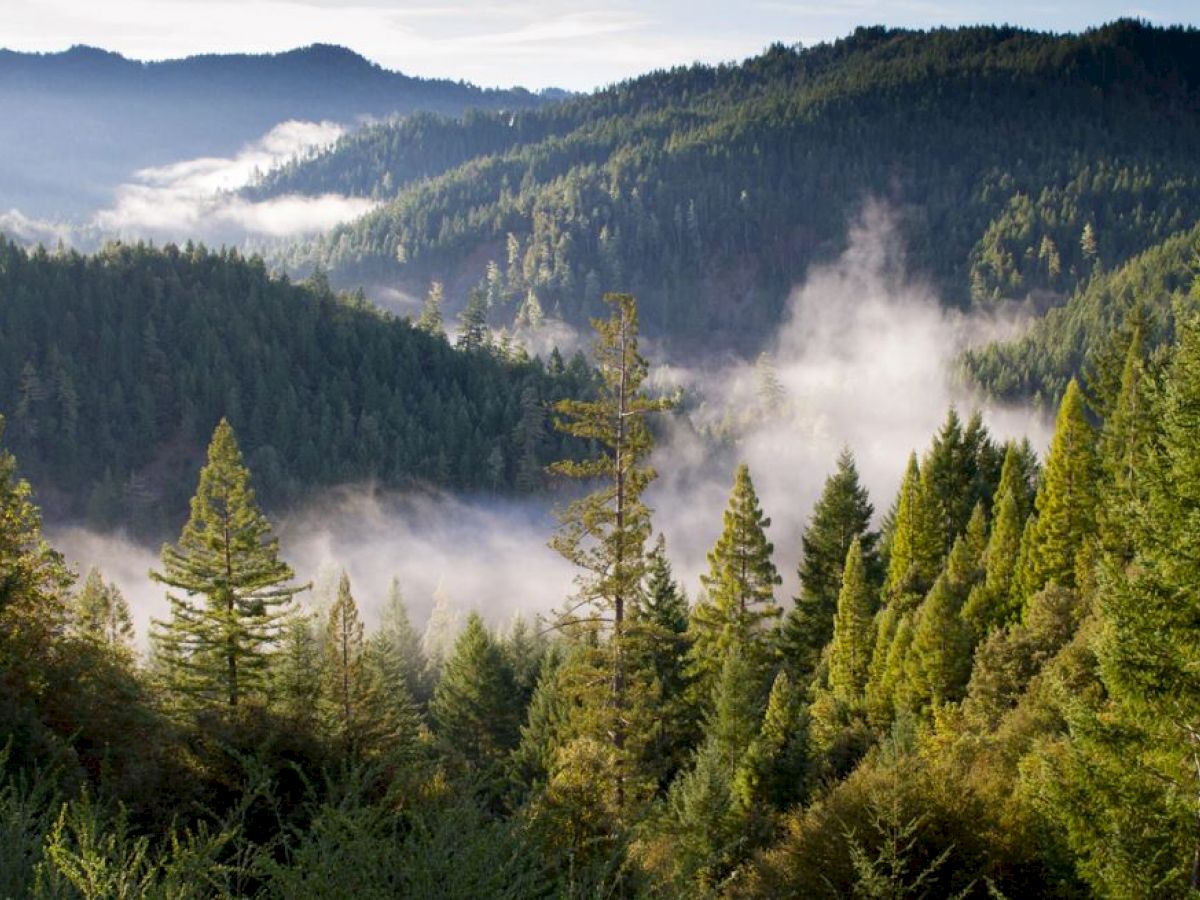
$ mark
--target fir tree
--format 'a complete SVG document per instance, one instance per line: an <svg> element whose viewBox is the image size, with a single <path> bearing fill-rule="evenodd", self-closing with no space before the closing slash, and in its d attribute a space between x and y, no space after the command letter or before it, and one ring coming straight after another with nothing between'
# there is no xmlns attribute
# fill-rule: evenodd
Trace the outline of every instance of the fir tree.
<svg viewBox="0 0 1200 900"><path fill-rule="evenodd" d="M906 609L914 609L935 578L941 563L941 534L935 509L925 496L921 472L915 452L910 457L898 494L892 523L887 572L884 584L884 596L889 604L896 604Z"/></svg>
<svg viewBox="0 0 1200 900"><path fill-rule="evenodd" d="M782 637L785 664L802 680L815 670L821 651L831 638L844 567L851 544L857 540L862 552L865 582L877 589L880 575L876 544L879 536L869 528L873 510L866 490L860 485L856 466L849 449L844 449L838 459L836 472L827 479L810 521L802 537L802 555L799 568L800 588L794 607L785 620Z"/></svg>
<svg viewBox="0 0 1200 900"><path fill-rule="evenodd" d="M1096 525L1096 488L1098 464L1095 447L1096 434L1085 416L1082 393L1073 379L1068 386L1059 409L1055 431L1042 482L1035 500L1036 518L1028 532L1029 542L1024 551L1026 558L1019 581L1021 596L1025 601L1044 586L1051 583L1070 588L1075 586L1077 558L1087 538L1094 534Z"/></svg>
<svg viewBox="0 0 1200 900"><path fill-rule="evenodd" d="M426 661L426 680L435 684L440 677L443 665L453 649L460 630L458 610L454 608L443 584L440 580L433 594L433 605L422 636L420 649Z"/></svg>
<svg viewBox="0 0 1200 900"><path fill-rule="evenodd" d="M1145 852L1160 859L1143 861L1166 883L1200 890L1200 840L1194 827L1200 812L1200 649L1200 561L1194 551L1200 544L1200 324L1194 316L1182 323L1179 340L1170 362L1158 408L1159 438L1151 452L1131 470L1132 482L1122 485L1131 515L1127 522L1133 533L1131 560L1126 546L1111 547L1102 557L1099 605L1103 629L1096 650L1103 682L1114 704L1102 721L1119 736L1114 761L1123 786L1133 786L1136 775L1155 790L1150 807L1152 843ZM1101 819L1090 827L1098 840L1097 853L1117 852L1124 839L1118 829L1128 815L1115 798L1089 798ZM1117 809L1104 809L1106 800Z"/></svg>
<svg viewBox="0 0 1200 900"><path fill-rule="evenodd" d="M843 702L850 703L859 699L865 690L874 638L874 613L870 589L866 580L865 567L860 540L856 537L851 544L846 557L841 587L838 597L832 639L829 652L829 687L834 696Z"/></svg>
<svg viewBox="0 0 1200 900"><path fill-rule="evenodd" d="M336 598L330 610L325 631L322 694L333 725L333 731L342 741L349 742L356 737L367 712L367 681L363 666L364 640L364 628L359 616L356 602L352 594L348 575L344 570L340 576Z"/></svg>
<svg viewBox="0 0 1200 900"><path fill-rule="evenodd" d="M73 601L72 618L74 629L83 636L100 642L114 649L130 649L134 635L133 625L129 606L118 586L106 582L98 568L93 567L89 571L80 590L76 594Z"/></svg>
<svg viewBox="0 0 1200 900"><path fill-rule="evenodd" d="M223 419L215 430L192 504L191 515L176 546L163 546L161 571L151 571L151 578L183 594L168 594L172 616L170 622L156 622L157 649L170 690L203 703L223 703L233 706L262 689L267 673L271 654L280 639L294 595L305 588L290 585L294 572L278 557L278 541L272 536L270 523L259 509L231 426Z"/></svg>
<svg viewBox="0 0 1200 900"><path fill-rule="evenodd" d="M630 666L654 685L657 710L644 766L653 769L660 785L665 786L686 760L696 736L696 711L691 701L686 661L690 640L688 631L689 617L687 599L674 579L666 551L664 538L660 535L650 557L644 593L635 607L630 622Z"/></svg>
<svg viewBox="0 0 1200 900"><path fill-rule="evenodd" d="M490 335L487 325L487 297L480 288L476 287L468 291L467 303L459 317L459 331L457 341L458 348L465 351L473 351L487 348L490 342Z"/></svg>
<svg viewBox="0 0 1200 900"><path fill-rule="evenodd" d="M421 637L412 625L398 578L392 578L381 614L379 630L377 636L387 643L389 654L394 657L402 673L407 693L420 704L427 702L431 693L428 681L429 670L423 649Z"/></svg>
<svg viewBox="0 0 1200 900"><path fill-rule="evenodd" d="M557 429L595 443L601 452L591 460L558 462L552 470L568 477L600 482L599 488L567 507L552 546L580 569L576 602L557 619L560 627L582 626L596 634L598 625L607 624L612 631L602 649L609 688L607 700L592 705L596 717L596 737L611 741L619 770L615 775L615 806L625 806L624 771L630 763L624 744L632 719L628 698L626 619L639 593L646 570L645 542L650 533L650 511L642 501L643 492L656 474L645 462L653 444L646 418L673 405L667 399L648 397L642 389L649 367L638 351L638 320L635 299L629 294L608 294L604 299L614 310L610 319L592 321L597 334L593 358L600 378L595 400L563 400L555 405ZM593 612L584 622L577 613L588 606Z"/></svg>
<svg viewBox="0 0 1200 900"><path fill-rule="evenodd" d="M415 325L416 328L434 336L444 336L445 332L443 311L444 297L444 289L441 282L433 281L431 285L423 304L421 312Z"/></svg>
<svg viewBox="0 0 1200 900"><path fill-rule="evenodd" d="M516 745L519 733L516 688L508 662L477 613L472 612L445 665L429 707L435 732L446 748L460 755L471 767L484 767L497 762Z"/></svg>
<svg viewBox="0 0 1200 900"><path fill-rule="evenodd" d="M747 465L741 463L737 470L728 506L724 514L724 528L708 558L710 572L700 578L709 596L693 610L691 625L693 640L690 668L701 691L711 690L726 655L736 646L749 664L760 667L767 663L770 651L767 629L782 612L774 600L774 588L782 582L771 559L774 548L765 536L771 520L761 511Z"/></svg>
<svg viewBox="0 0 1200 900"><path fill-rule="evenodd" d="M321 644L314 632L315 617L312 613L292 615L285 625L277 658L272 667L271 678L271 692L273 703L278 710L306 730L316 730L323 685L323 662Z"/></svg>
<svg viewBox="0 0 1200 900"><path fill-rule="evenodd" d="M1032 504L1026 458L1017 445L1010 443L1007 447L994 506L994 520L983 556L985 573L982 582L973 587L961 614L972 630L973 640L978 642L992 629L1013 621L1020 615L1020 605L1016 595L1015 577L1023 531Z"/></svg>

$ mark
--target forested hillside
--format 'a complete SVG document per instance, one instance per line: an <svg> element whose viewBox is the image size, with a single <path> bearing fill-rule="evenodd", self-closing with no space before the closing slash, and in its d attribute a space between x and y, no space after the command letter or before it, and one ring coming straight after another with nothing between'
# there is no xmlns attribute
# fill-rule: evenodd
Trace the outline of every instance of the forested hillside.
<svg viewBox="0 0 1200 900"><path fill-rule="evenodd" d="M698 335L728 342L761 334L776 322L788 291L814 262L840 251L849 222L869 197L887 200L900 213L910 266L957 304L1033 296L1043 302L1085 283L1097 264L1110 268L1194 223L1200 199L1194 149L1200 136L1200 33L1123 21L1079 35L1055 36L1000 27L917 32L862 28L846 40L802 50L778 45L743 64L662 71L539 111L474 115L456 123L424 117L347 136L329 152L271 174L252 190L257 195L335 190L392 200L285 261L302 271L322 262L340 283L381 283L420 292L435 278L448 284L453 306L477 283L487 292L496 324L549 312L580 323L597 310L602 289L636 291L648 330L658 335Z"/></svg>
<svg viewBox="0 0 1200 900"><path fill-rule="evenodd" d="M963 364L967 376L997 397L1015 400L1032 399L1041 405L1053 405L1061 395L1072 375L1085 371L1110 381L1118 378L1122 361L1113 351L1136 328L1148 347L1156 348L1171 342L1178 317L1195 312L1195 301L1187 292L1200 273L1200 228L1191 228L1149 249L1113 271L1096 271L1062 307L1050 310L1017 340L990 344L964 353Z"/></svg>
<svg viewBox="0 0 1200 900"><path fill-rule="evenodd" d="M368 481L392 488L424 483L462 489L530 489L542 483L541 467L567 450L547 422L546 404L585 389L591 376L581 357L566 365L556 353L545 364L477 335L473 346L451 347L435 321L422 331L348 294L337 297L320 278L300 285L270 276L261 260L197 247L111 245L99 254L28 252L0 238L0 408L10 423L5 439L20 452L25 472L35 478L56 515L83 515L99 526L125 522L156 536L181 514L200 454L215 422L225 416L238 428L265 502L278 509L312 486Z"/></svg>
<svg viewBox="0 0 1200 900"><path fill-rule="evenodd" d="M522 620L498 632L473 612L459 630L444 606L420 637L395 581L369 633L350 577L310 602L283 560L234 429L224 420L214 430L187 523L151 573L170 595L145 664L133 653L128 603L97 571L78 584L41 537L39 515L9 453L0 453L0 559L5 575L0 613L0 895L41 897L764 897L1192 897L1200 884L1196 871L1198 666L1196 525L1200 509L1200 318L1182 315L1166 351L1149 357L1135 331L1123 342L1119 380L1088 395L1069 381L1044 464L1026 442L997 443L979 420L950 411L923 453L912 452L881 532L873 528L873 507L849 449L835 462L804 534L798 598L781 597L769 522L748 467L739 465L699 598L688 602L641 495L652 480L650 420L672 404L646 391L633 298L617 295L596 336L597 390L554 405L560 429L591 438L593 454L555 467L593 489L566 509L552 545L578 567L578 594L537 628Z"/></svg>

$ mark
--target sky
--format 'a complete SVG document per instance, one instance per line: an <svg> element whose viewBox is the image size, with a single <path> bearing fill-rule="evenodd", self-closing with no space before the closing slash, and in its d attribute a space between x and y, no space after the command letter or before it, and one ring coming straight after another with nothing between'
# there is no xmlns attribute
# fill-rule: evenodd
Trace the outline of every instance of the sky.
<svg viewBox="0 0 1200 900"><path fill-rule="evenodd" d="M48 52L79 44L98 46L142 60L173 58L200 53L275 52L319 42L345 45L385 67L414 75L467 80L485 86L559 87L585 91L654 69L699 61L711 63L744 59L776 41L809 45L838 38L865 24L918 27L1002 22L1049 31L1076 31L1122 17L1136 17L1158 24L1200 24L1200 3L1190 0L1016 0L1003 4L957 0L746 0L734 3L709 0L530 0L521 4L471 0L157 0L4 0L4 25L0 45L15 50Z"/></svg>

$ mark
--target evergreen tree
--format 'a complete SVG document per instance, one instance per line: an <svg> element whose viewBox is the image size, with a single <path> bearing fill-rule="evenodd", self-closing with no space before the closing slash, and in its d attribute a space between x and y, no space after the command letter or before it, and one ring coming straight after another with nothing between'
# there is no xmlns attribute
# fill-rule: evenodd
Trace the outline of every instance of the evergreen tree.
<svg viewBox="0 0 1200 900"><path fill-rule="evenodd" d="M426 680L435 684L440 677L445 661L453 650L460 631L459 612L454 608L443 583L439 581L433 595L433 605L421 641L421 651L426 661Z"/></svg>
<svg viewBox="0 0 1200 900"><path fill-rule="evenodd" d="M170 622L155 622L157 649L170 690L201 703L223 703L233 706L262 689L267 673L271 654L280 639L294 595L305 588L290 585L294 572L278 555L278 541L271 534L270 523L257 506L249 475L230 424L222 419L215 431L193 500L191 515L176 546L166 545L162 551L162 571L151 571L151 578L183 594L168 594L172 616Z"/></svg>
<svg viewBox="0 0 1200 900"><path fill-rule="evenodd" d="M1026 559L1020 578L1020 594L1025 601L1044 586L1051 583L1070 588L1075 587L1077 558L1086 540L1096 532L1096 488L1098 469L1095 432L1085 415L1082 393L1073 379L1068 386L1059 409L1055 431L1042 482L1035 500L1036 518L1028 530L1029 545L1023 549Z"/></svg>
<svg viewBox="0 0 1200 900"><path fill-rule="evenodd" d="M646 568L645 542L650 533L650 511L640 498L656 472L644 463L653 445L646 418L671 406L670 400L647 397L642 388L649 367L638 351L638 319L635 299L629 294L607 294L604 300L614 309L610 319L592 321L598 335L593 356L600 380L595 400L561 400L555 405L557 429L595 443L600 455L588 460L558 462L552 470L568 477L600 482L599 488L568 506L552 546L581 570L576 601L558 620L560 627L584 626L582 631L596 633L601 623L612 629L601 649L609 687L608 697L592 704L596 728L595 739L611 741L618 770L612 785L617 809L625 805L625 774L631 762L624 746L633 716L629 706L626 619L640 591ZM595 610L590 622L581 621L577 612L587 606Z"/></svg>
<svg viewBox="0 0 1200 900"><path fill-rule="evenodd" d="M785 664L802 680L815 670L821 651L833 636L833 625L844 568L851 544L857 540L862 554L865 583L877 589L880 575L876 544L879 536L869 528L873 511L866 489L861 486L853 456L847 448L838 457L836 473L828 477L809 523L802 537L802 555L799 568L800 592L784 623L782 639Z"/></svg>
<svg viewBox="0 0 1200 900"><path fill-rule="evenodd" d="M277 659L271 669L271 696L277 709L305 730L316 731L324 678L322 648L314 630L316 616L310 613L291 615L284 628Z"/></svg>
<svg viewBox="0 0 1200 900"><path fill-rule="evenodd" d="M487 325L487 297L480 288L476 287L468 291L467 303L459 317L459 330L457 342L458 348L465 351L473 351L487 348L490 342L490 335Z"/></svg>
<svg viewBox="0 0 1200 900"><path fill-rule="evenodd" d="M843 702L852 703L859 699L865 690L874 638L874 612L870 589L866 579L865 568L860 540L856 537L851 544L846 557L841 587L838 597L832 640L829 652L829 687L834 696Z"/></svg>
<svg viewBox="0 0 1200 900"><path fill-rule="evenodd" d="M1200 545L1200 325L1194 316L1184 322L1168 369L1158 409L1159 438L1151 453L1131 470L1132 484L1117 482L1133 515L1126 521L1133 533L1133 559L1121 544L1102 555L1099 607L1103 626L1096 650L1103 682L1113 702L1100 724L1082 731L1081 747L1095 746L1095 732L1108 730L1110 747L1101 746L1103 770L1113 770L1122 788L1150 787L1149 807L1140 811L1150 842L1142 845L1141 876L1159 879L1169 894L1200 890L1200 842L1194 825L1200 815L1200 756L1200 639L1200 561L1193 550ZM1118 797L1095 790L1090 796L1090 871L1099 873L1097 889L1120 891L1120 868L1104 864L1103 856L1121 857L1122 831L1131 815Z"/></svg>
<svg viewBox="0 0 1200 900"><path fill-rule="evenodd" d="M774 600L774 588L782 582L771 559L774 548L765 536L771 520L761 511L747 465L741 463L737 470L728 506L724 514L724 528L708 558L710 572L700 578L709 595L693 611L691 622L693 641L690 669L701 691L711 690L729 652L736 646L749 665L761 667L769 661L770 650L768 629L781 612Z"/></svg>
<svg viewBox="0 0 1200 900"><path fill-rule="evenodd" d="M472 767L480 768L496 763L517 744L519 723L516 690L512 672L503 654L477 613L472 612L445 665L429 707L435 732L446 748L461 756Z"/></svg>
<svg viewBox="0 0 1200 900"><path fill-rule="evenodd" d="M431 284L415 326L418 329L434 336L445 336L444 318L442 309L444 302L444 289L441 282L435 281Z"/></svg>
<svg viewBox="0 0 1200 900"><path fill-rule="evenodd" d="M1032 505L1026 459L1018 445L1010 443L1007 447L994 506L994 520L983 557L985 572L983 581L972 589L961 614L971 629L974 641L978 642L992 629L1016 620L1020 613L1019 600L1015 598L1015 578L1023 530Z"/></svg>
<svg viewBox="0 0 1200 900"><path fill-rule="evenodd" d="M106 583L99 569L93 566L89 571L80 590L76 593L73 601L72 618L74 629L83 636L100 642L114 649L122 648L127 650L131 648L134 632L129 605L116 584Z"/></svg>
<svg viewBox="0 0 1200 900"><path fill-rule="evenodd" d="M904 686L897 691L914 712L960 700L969 675L971 659L969 634L959 614L963 595L947 574L942 574L917 612L911 646L904 663Z"/></svg>
<svg viewBox="0 0 1200 900"><path fill-rule="evenodd" d="M395 643L386 635L377 631L367 640L362 657L364 675L367 688L366 701L367 720L364 724L364 738L361 742L367 750L391 760L403 762L412 760L420 751L423 723L419 707L408 686L409 668L396 652Z"/></svg>
<svg viewBox="0 0 1200 900"><path fill-rule="evenodd" d="M387 643L388 653L394 658L402 673L407 692L420 705L428 701L431 691L428 682L428 665L422 646L421 637L411 622L398 578L393 577L389 585L388 593L380 617L380 624L377 636Z"/></svg>
<svg viewBox="0 0 1200 900"><path fill-rule="evenodd" d="M683 765L692 748L696 736L697 714L690 696L686 659L690 643L688 630L689 616L687 598L674 579L666 551L664 537L660 535L650 556L644 593L635 607L629 624L631 667L653 684L657 707L652 738L647 745L647 754L643 766L654 771L660 786L664 786Z"/></svg>
<svg viewBox="0 0 1200 900"><path fill-rule="evenodd" d="M365 643L364 632L347 573L343 570L339 580L337 594L327 620L323 647L324 657L322 695L333 725L332 730L344 743L353 742L359 735L368 713L367 706L368 685L363 663Z"/></svg>
<svg viewBox="0 0 1200 900"><path fill-rule="evenodd" d="M888 559L888 567L884 585L884 597L889 604L895 604L906 610L914 608L931 585L941 565L941 534L935 508L926 500L921 472L915 452L910 457L894 508Z"/></svg>

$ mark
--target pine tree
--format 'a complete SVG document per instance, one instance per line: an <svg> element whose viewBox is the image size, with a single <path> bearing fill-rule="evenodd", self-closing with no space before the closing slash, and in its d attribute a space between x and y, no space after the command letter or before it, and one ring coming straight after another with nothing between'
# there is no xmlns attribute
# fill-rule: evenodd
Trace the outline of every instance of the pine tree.
<svg viewBox="0 0 1200 900"><path fill-rule="evenodd" d="M415 327L431 335L444 337L445 333L444 320L442 308L444 303L444 289L441 282L433 281L431 284Z"/></svg>
<svg viewBox="0 0 1200 900"><path fill-rule="evenodd" d="M155 622L157 649L170 690L201 703L224 703L232 706L260 691L265 682L271 653L279 641L295 594L306 588L289 585L294 573L278 556L278 541L271 534L270 523L257 506L250 479L230 424L223 419L215 430L191 505L191 515L176 546L166 545L162 551L162 571L151 571L151 578L183 594L168 594L172 615L170 622Z"/></svg>
<svg viewBox="0 0 1200 900"><path fill-rule="evenodd" d="M1059 409L1055 431L1042 482L1035 500L1036 518L1028 532L1025 567L1020 573L1020 595L1024 601L1050 582L1069 589L1075 587L1077 557L1088 538L1094 534L1096 525L1096 488L1098 469L1095 446L1096 435L1085 414L1082 393L1073 379L1068 386Z"/></svg>
<svg viewBox="0 0 1200 900"><path fill-rule="evenodd" d="M1030 488L1031 475L1027 470L1028 458L1017 445L1010 443L1007 448L995 501L994 520L983 557L985 570L983 581L973 588L961 614L971 629L974 641L978 642L992 629L1016 620L1020 613L1019 600L1015 599L1015 580L1022 536L1032 504Z"/></svg>
<svg viewBox="0 0 1200 900"><path fill-rule="evenodd" d="M433 595L433 605L421 641L421 650L426 662L426 681L435 684L440 677L444 663L454 648L460 629L458 610L454 608L443 583L439 581Z"/></svg>
<svg viewBox="0 0 1200 900"><path fill-rule="evenodd" d="M470 765L477 768L496 763L516 746L519 734L516 688L511 670L503 654L477 613L472 612L445 665L430 705L435 733L447 748L460 755Z"/></svg>
<svg viewBox="0 0 1200 900"><path fill-rule="evenodd" d="M402 673L408 694L419 704L427 702L431 693L428 678L429 671L420 636L412 624L398 578L393 577L389 585L388 594L381 612L379 630L377 636L386 642L389 654L394 657Z"/></svg>
<svg viewBox="0 0 1200 900"><path fill-rule="evenodd" d="M861 543L857 536L851 544L846 557L841 587L838 597L832 640L829 653L829 688L836 698L846 704L859 700L865 690L874 638L874 612L870 589L866 579Z"/></svg>
<svg viewBox="0 0 1200 900"><path fill-rule="evenodd" d="M650 534L650 511L642 501L643 492L657 473L645 463L653 444L646 418L671 407L671 401L648 397L642 389L649 367L639 353L636 301L629 294L608 294L604 299L614 310L610 319L593 321L597 336L593 359L600 379L595 400L563 400L556 404L556 428L575 437L595 442L601 452L591 460L558 462L552 469L563 476L600 482L598 489L569 505L551 545L581 570L575 603L558 618L557 625L596 634L601 624L610 627L607 641L599 645L609 687L607 699L592 704L597 740L610 740L618 768L613 785L616 808L625 806L625 774L631 763L625 745L633 715L629 706L626 618L639 593L646 570L645 542ZM578 612L588 606L593 613L581 619Z"/></svg>
<svg viewBox="0 0 1200 900"><path fill-rule="evenodd" d="M683 765L693 746L697 727L697 713L691 701L690 682L686 669L686 658L690 643L687 598L674 580L670 563L667 558L664 538L660 535L650 557L644 593L634 608L630 621L630 667L652 684L657 698L652 737L648 743L643 768L652 769L660 786L664 786Z"/></svg>
<svg viewBox="0 0 1200 900"><path fill-rule="evenodd" d="M785 664L802 680L814 672L821 652L833 635L833 622L846 561L852 542L858 541L863 561L864 582L877 589L880 576L876 544L879 536L869 528L873 510L866 490L861 486L853 457L849 449L844 449L838 459L836 472L827 479L810 521L802 537L802 556L799 569L800 591L784 623L782 639Z"/></svg>
<svg viewBox="0 0 1200 900"><path fill-rule="evenodd" d="M895 502L884 594L887 602L909 610L914 608L931 585L940 568L942 556L942 538L935 509L925 496L921 471L915 453L912 453Z"/></svg>
<svg viewBox="0 0 1200 900"><path fill-rule="evenodd" d="M310 613L292 615L285 625L277 658L271 671L271 694L273 703L280 712L297 723L299 727L307 731L316 731L323 681L323 660L320 642L314 632L315 616Z"/></svg>
<svg viewBox="0 0 1200 900"><path fill-rule="evenodd" d="M710 572L700 578L708 593L707 599L694 608L691 623L693 642L690 669L701 691L711 690L727 654L736 646L749 665L762 667L770 660L770 635L766 630L782 612L774 600L774 588L782 582L772 561L773 545L767 540L765 529L770 526L770 519L762 513L747 466L741 463L737 470L728 506L724 514L724 528L708 558Z"/></svg>
<svg viewBox="0 0 1200 900"><path fill-rule="evenodd" d="M473 351L487 348L490 342L490 335L487 325L487 297L478 286L468 292L467 302L459 317L459 330L457 342L458 348L465 351Z"/></svg>
<svg viewBox="0 0 1200 900"><path fill-rule="evenodd" d="M131 649L134 633L129 605L116 584L106 583L99 569L93 566L89 571L82 586L73 599L72 618L74 629L84 637L100 642L113 649Z"/></svg>
<svg viewBox="0 0 1200 900"><path fill-rule="evenodd" d="M332 724L332 731L343 741L349 743L355 739L366 716L367 681L363 666L364 640L364 627L359 617L356 602L351 592L349 577L343 569L339 580L336 598L330 610L325 630L322 696Z"/></svg>

